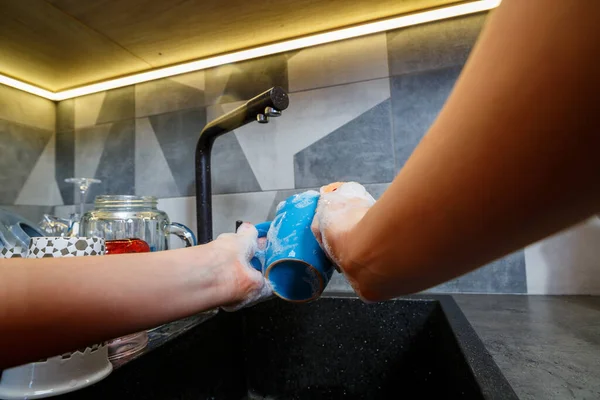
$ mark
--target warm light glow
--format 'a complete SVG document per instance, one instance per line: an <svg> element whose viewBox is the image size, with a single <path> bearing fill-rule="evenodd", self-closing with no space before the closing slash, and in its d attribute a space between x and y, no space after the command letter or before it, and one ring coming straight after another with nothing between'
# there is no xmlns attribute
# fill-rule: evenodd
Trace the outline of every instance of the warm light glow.
<svg viewBox="0 0 600 400"><path fill-rule="evenodd" d="M56 100L55 96L58 94L40 88L23 82L0 74L0 84L6 85L38 96L51 100Z"/></svg>
<svg viewBox="0 0 600 400"><path fill-rule="evenodd" d="M123 77L64 91L53 93L0 75L0 83L20 89L49 99L58 101L144 82L246 60L347 39L444 19L476 13L493 9L499 5L502 0L478 0L470 2L397 17L352 27L290 40L190 62Z"/></svg>

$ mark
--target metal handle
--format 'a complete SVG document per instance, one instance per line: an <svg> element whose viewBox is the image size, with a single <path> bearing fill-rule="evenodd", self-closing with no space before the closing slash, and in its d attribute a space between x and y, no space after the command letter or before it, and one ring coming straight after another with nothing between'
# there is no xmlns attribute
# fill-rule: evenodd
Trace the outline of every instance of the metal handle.
<svg viewBox="0 0 600 400"><path fill-rule="evenodd" d="M168 233L176 236L180 239L185 243L185 247L189 247L194 246L197 244L196 238L194 234L188 227L184 225L179 223L173 222L168 227Z"/></svg>

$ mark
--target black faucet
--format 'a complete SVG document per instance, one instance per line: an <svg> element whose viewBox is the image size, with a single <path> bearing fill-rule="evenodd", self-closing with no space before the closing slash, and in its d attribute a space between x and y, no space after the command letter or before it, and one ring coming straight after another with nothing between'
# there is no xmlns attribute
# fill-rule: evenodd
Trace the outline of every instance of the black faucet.
<svg viewBox="0 0 600 400"><path fill-rule="evenodd" d="M212 241L212 200L211 177L211 152L214 141L219 136L253 121L261 123L267 123L270 117L277 117L289 106L289 98L286 92L280 87L274 87L255 97L228 113L208 123L200 134L196 149L195 159L196 181L196 201L198 240L198 244L204 244Z"/></svg>

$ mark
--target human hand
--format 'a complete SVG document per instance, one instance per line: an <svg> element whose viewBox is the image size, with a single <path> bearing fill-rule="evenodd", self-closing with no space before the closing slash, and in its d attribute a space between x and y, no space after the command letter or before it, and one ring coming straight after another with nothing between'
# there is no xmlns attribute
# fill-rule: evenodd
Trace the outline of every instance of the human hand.
<svg viewBox="0 0 600 400"><path fill-rule="evenodd" d="M250 264L251 259L258 248L263 248L266 242L264 238L258 239L258 233L256 229L252 224L244 223L238 228L237 233L230 233L222 234L214 241L211 244L221 258L221 263L231 269L231 273L229 277L232 281L235 301L221 308L226 311L236 311L242 308L254 305L270 297L273 293L270 285L259 271L255 270Z"/></svg>
<svg viewBox="0 0 600 400"><path fill-rule="evenodd" d="M369 194L363 186L355 182L342 183L337 182L320 188L320 197L314 219L311 227L312 231L322 248L337 267L343 271L345 267L346 257L346 250L344 246L347 242L344 238L357 224L375 202L374 198Z"/></svg>

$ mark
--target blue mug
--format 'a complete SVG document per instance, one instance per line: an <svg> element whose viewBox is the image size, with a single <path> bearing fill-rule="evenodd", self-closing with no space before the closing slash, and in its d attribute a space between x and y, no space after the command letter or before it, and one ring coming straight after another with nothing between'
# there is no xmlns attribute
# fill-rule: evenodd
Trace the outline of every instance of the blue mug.
<svg viewBox="0 0 600 400"><path fill-rule="evenodd" d="M267 245L265 250L259 250L251 261L254 268L262 272L266 279L271 283L274 293L282 299L293 302L306 302L316 299L322 294L332 275L334 268L316 240L310 228L316 209L319 198L319 193L315 191L309 191L304 193L293 195L278 205L275 218L272 222L264 222L256 225L260 237L267 237Z"/></svg>

